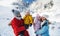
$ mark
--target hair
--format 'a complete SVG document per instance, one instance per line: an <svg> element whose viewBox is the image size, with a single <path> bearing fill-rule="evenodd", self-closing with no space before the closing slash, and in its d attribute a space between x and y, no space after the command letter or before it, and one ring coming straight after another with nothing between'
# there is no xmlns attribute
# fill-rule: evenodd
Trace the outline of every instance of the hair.
<svg viewBox="0 0 60 36"><path fill-rule="evenodd" d="M44 19L47 20L47 18Z"/></svg>
<svg viewBox="0 0 60 36"><path fill-rule="evenodd" d="M41 17L40 20L42 22L43 22Z"/></svg>
<svg viewBox="0 0 60 36"><path fill-rule="evenodd" d="M40 21L43 22L42 18L40 18ZM44 17L45 19L43 20L48 20L48 19Z"/></svg>

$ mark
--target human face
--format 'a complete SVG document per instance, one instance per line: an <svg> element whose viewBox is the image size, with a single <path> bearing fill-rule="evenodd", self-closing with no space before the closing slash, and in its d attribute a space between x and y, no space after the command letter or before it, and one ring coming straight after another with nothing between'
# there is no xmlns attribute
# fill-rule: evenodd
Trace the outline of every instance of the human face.
<svg viewBox="0 0 60 36"><path fill-rule="evenodd" d="M42 17L42 21L43 21L47 18L44 17Z"/></svg>
<svg viewBox="0 0 60 36"><path fill-rule="evenodd" d="M41 17L39 15L38 19L39 21Z"/></svg>
<svg viewBox="0 0 60 36"><path fill-rule="evenodd" d="M21 14L18 14L17 17L21 17Z"/></svg>
<svg viewBox="0 0 60 36"><path fill-rule="evenodd" d="M26 12L26 15L30 15L30 12Z"/></svg>

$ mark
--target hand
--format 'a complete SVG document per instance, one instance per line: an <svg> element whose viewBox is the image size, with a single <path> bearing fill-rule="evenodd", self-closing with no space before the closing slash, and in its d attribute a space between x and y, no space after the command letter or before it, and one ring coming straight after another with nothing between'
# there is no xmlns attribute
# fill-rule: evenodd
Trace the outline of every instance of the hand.
<svg viewBox="0 0 60 36"><path fill-rule="evenodd" d="M30 24L30 28L32 25L33 24Z"/></svg>
<svg viewBox="0 0 60 36"><path fill-rule="evenodd" d="M11 24L8 24L8 26L11 26Z"/></svg>
<svg viewBox="0 0 60 36"><path fill-rule="evenodd" d="M11 26L11 22L7 25L10 26Z"/></svg>

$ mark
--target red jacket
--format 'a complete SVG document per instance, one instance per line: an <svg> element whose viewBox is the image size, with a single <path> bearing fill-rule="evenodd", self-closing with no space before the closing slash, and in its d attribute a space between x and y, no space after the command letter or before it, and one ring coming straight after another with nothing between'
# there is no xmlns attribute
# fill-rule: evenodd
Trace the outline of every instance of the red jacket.
<svg viewBox="0 0 60 36"><path fill-rule="evenodd" d="M12 27L16 36L18 36L18 34L22 31L26 30L24 26L24 22L23 19L19 20L15 18L14 18L11 23L12 25Z"/></svg>

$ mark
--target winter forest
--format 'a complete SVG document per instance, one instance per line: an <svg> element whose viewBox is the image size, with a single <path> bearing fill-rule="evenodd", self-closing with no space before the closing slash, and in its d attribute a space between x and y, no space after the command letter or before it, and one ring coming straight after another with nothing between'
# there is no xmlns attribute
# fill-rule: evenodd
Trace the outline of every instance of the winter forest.
<svg viewBox="0 0 60 36"><path fill-rule="evenodd" d="M60 36L60 0L0 0L0 36L15 36L15 35L11 26L8 25L11 20L12 20L14 16L12 12L12 9L17 10L21 13L21 16L23 16L25 15L27 10L29 10L30 14L31 12L32 17L36 18L35 17L37 13L38 14L42 16L43 15L47 17L47 20L48 18L51 23L49 26L49 35L52 36ZM28 31L30 36L36 36L33 26L32 24L31 28L30 26L29 29L26 30ZM22 18L23 18L24 17L22 17Z"/></svg>

